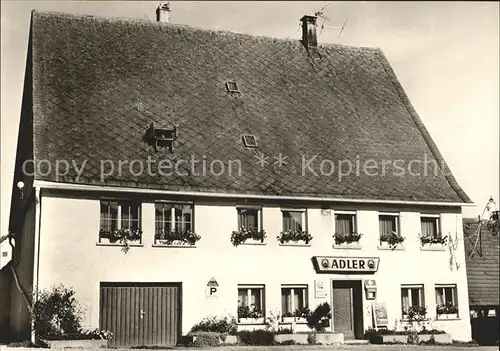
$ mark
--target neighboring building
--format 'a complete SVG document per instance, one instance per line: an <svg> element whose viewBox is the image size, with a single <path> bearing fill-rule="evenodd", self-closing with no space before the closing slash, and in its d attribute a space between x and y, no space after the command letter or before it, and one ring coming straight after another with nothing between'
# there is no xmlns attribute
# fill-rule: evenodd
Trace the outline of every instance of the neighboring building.
<svg viewBox="0 0 500 351"><path fill-rule="evenodd" d="M487 227L487 222L484 220L478 232L479 219L464 218L464 237L469 298L469 305L471 313L472 333L473 338L480 343L491 344L499 341L499 323L500 305L499 301L500 291L500 262L499 258L500 254L500 242L498 233L492 233Z"/></svg>
<svg viewBox="0 0 500 351"><path fill-rule="evenodd" d="M17 244L12 256L25 289L63 284L75 288L78 301L85 307L85 326L111 329L115 334L114 345L170 345L208 314L235 315L247 308L254 314L240 320L243 328L263 327L259 312L288 314L305 306L313 309L323 301L332 305L333 315L327 329L350 338L362 338L364 330L373 326L372 303L386 304L387 321L376 321L392 329L410 306L426 306L435 326L445 329L457 340L471 340L466 269L449 267L450 251L460 263L464 257L461 207L471 202L454 179L380 49L317 44L315 16L303 16L303 41L258 37L155 22L33 12L14 183L24 181L22 192L14 186L11 225ZM11 327L18 333L30 331L26 307L17 289L12 290ZM231 241L232 231L253 226L268 233L263 241L250 239L235 248ZM193 245L167 245L162 233L174 228L179 234L194 232L202 238ZM130 233L141 230L127 254L109 240L118 233ZM284 230L313 236L309 243L280 242L275 238ZM455 250L441 244L421 245L419 234L437 241L447 235L457 239ZM379 238L393 231L407 239L393 251ZM436 303L452 302L459 312L436 316ZM336 164L345 159L369 168L347 175L346 162L339 168ZM333 236L353 238L352 231L364 234L357 244L336 243ZM440 165L439 173L425 173L424 160ZM68 161L69 168L65 175L56 174L54 167ZM151 171L140 172L141 162L150 161ZM413 176L400 167L412 167ZM376 162L379 176L373 175ZM339 180L339 169L346 175Z"/></svg>

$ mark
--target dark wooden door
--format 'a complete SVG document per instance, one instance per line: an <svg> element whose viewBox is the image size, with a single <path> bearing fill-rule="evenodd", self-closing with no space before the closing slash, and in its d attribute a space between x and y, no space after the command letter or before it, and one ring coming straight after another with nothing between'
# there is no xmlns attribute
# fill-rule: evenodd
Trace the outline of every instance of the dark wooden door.
<svg viewBox="0 0 500 351"><path fill-rule="evenodd" d="M180 286L172 285L108 284L102 283L100 290L100 328L113 332L113 337L108 346L112 347L135 346L147 346L156 345L171 346L176 344L180 333Z"/></svg>
<svg viewBox="0 0 500 351"><path fill-rule="evenodd" d="M333 282L332 301L333 328L334 332L339 332L344 333L345 339L354 338L353 297L353 286L349 282L339 281L337 282Z"/></svg>

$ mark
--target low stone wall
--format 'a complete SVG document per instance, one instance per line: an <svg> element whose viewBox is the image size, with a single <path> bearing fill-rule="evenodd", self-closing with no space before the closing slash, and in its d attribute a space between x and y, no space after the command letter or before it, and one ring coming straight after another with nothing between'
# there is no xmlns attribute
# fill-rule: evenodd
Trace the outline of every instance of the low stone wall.
<svg viewBox="0 0 500 351"><path fill-rule="evenodd" d="M417 343L422 342L428 342L433 336L436 343L447 344L452 344L452 338L451 334L419 334L418 337ZM408 335L382 335L382 343L403 343L408 344Z"/></svg>

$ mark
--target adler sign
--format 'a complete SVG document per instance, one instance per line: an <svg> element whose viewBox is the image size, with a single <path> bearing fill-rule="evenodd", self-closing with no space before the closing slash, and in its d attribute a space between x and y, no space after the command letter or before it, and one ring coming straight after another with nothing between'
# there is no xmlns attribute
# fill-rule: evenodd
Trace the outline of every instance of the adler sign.
<svg viewBox="0 0 500 351"><path fill-rule="evenodd" d="M320 273L322 272L327 273L375 273L378 269L379 261L379 257L342 257L320 256L313 257L316 270Z"/></svg>

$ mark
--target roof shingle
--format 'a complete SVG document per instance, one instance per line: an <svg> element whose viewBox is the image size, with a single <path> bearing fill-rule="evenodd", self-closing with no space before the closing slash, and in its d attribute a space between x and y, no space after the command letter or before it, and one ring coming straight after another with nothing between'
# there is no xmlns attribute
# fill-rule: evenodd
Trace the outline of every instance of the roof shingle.
<svg viewBox="0 0 500 351"><path fill-rule="evenodd" d="M476 240L475 234L479 224L478 219L464 218L464 243L466 258L466 267L468 284L469 302L470 306L496 306L500 305L499 299L500 293L500 284L499 280L500 274L500 244L499 235L493 236L486 226L486 221L481 227L481 235L478 243L477 248L481 255L474 249L474 244Z"/></svg>
<svg viewBox="0 0 500 351"><path fill-rule="evenodd" d="M471 202L451 175L435 174L417 176L402 172L393 161L400 160L405 167L413 160L435 160L440 163L443 159L398 82L386 58L379 49L324 45L319 48L319 57L311 58L298 40L285 40L205 30L163 23L34 12L32 24L33 50L34 161L74 160L80 165L87 160L80 179L73 167L67 175L57 178L54 172L45 174L43 167L34 177L39 180L158 189L253 194L330 197L359 199L452 202ZM193 158L208 165L214 160L224 161L226 171L221 176L197 174L161 176L153 165L162 160L189 160ZM179 125L179 135L172 154L166 151L156 152L143 141L143 134L152 121L159 126ZM379 165L378 177L354 171L339 181L337 165L340 160L349 160L353 166L371 159ZM322 160L328 174L333 161L335 172L331 175L317 175L307 170L303 176L304 162L314 157L313 168L317 174ZM146 165L150 156L153 171L139 173L139 169L117 168L120 160ZM241 138L242 134L254 134L258 141L258 149L245 148ZM240 160L242 173L228 174L228 160ZM228 94L224 83L229 80L237 81L241 94ZM101 180L101 166L115 166L115 173ZM271 161L280 153L287 157L285 166L278 167ZM270 164L260 168L256 163L261 153L269 157ZM423 166L413 163L412 171L423 173ZM380 175L383 160L393 160L385 166L385 175ZM180 168L182 173L188 172L185 162Z"/></svg>

